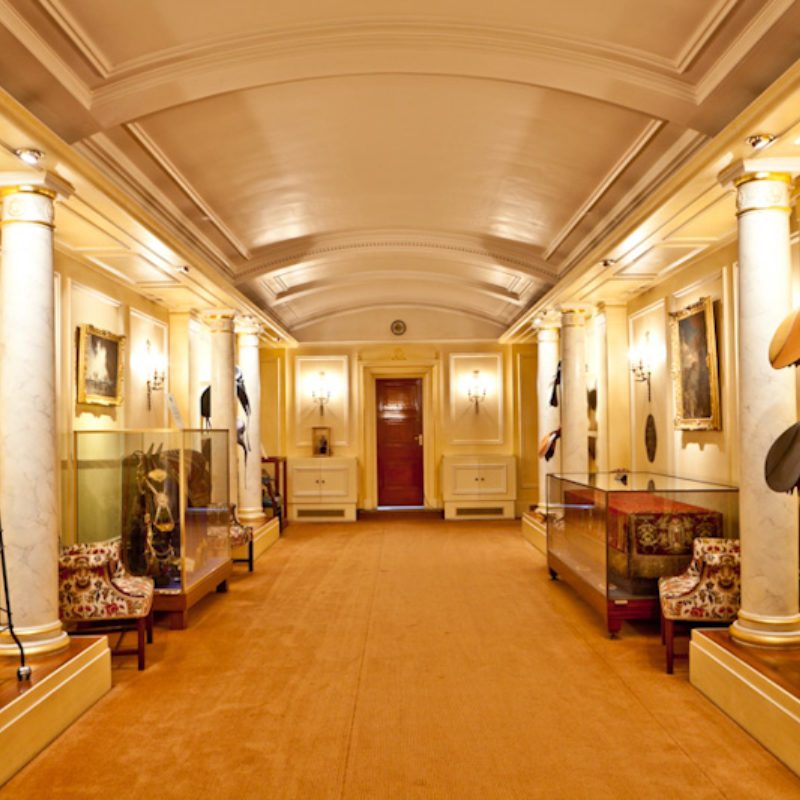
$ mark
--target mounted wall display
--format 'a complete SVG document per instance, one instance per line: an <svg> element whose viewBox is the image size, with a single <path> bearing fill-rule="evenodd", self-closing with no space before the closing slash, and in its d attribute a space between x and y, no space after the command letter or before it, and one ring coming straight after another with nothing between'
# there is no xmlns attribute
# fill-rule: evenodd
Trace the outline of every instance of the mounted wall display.
<svg viewBox="0 0 800 800"><path fill-rule="evenodd" d="M122 405L123 397L124 356L125 337L95 327L89 324L78 325L77 403L110 406Z"/></svg>
<svg viewBox="0 0 800 800"><path fill-rule="evenodd" d="M647 457L649 462L653 463L655 460L657 449L657 431L655 419L652 414L648 414L645 427L645 444Z"/></svg>
<svg viewBox="0 0 800 800"><path fill-rule="evenodd" d="M721 426L719 398L720 394L715 326L712 301L710 297L705 297L685 309L670 315L671 349L671 365L674 401L676 430L719 430Z"/></svg>

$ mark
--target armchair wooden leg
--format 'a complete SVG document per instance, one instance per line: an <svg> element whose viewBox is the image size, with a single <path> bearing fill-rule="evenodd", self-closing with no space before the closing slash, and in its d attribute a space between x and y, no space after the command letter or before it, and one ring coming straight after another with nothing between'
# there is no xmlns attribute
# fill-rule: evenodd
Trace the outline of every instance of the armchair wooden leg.
<svg viewBox="0 0 800 800"><path fill-rule="evenodd" d="M249 572L253 572L254 568L254 543L251 538L251 540L248 544L248 568Z"/></svg>
<svg viewBox="0 0 800 800"><path fill-rule="evenodd" d="M667 674L673 674L674 660L674 621L670 619L664 619L664 633L666 642L666 670Z"/></svg>
<svg viewBox="0 0 800 800"><path fill-rule="evenodd" d="M665 628L664 624L665 620L663 614L663 609L660 614L660 628L661 644L665 646Z"/></svg>
<svg viewBox="0 0 800 800"><path fill-rule="evenodd" d="M146 617L137 618L136 628L137 626L137 641L138 669L141 671L145 669L145 650L146 628L147 626Z"/></svg>
<svg viewBox="0 0 800 800"><path fill-rule="evenodd" d="M154 617L154 612L152 607L146 619L147 643L152 645L153 641Z"/></svg>

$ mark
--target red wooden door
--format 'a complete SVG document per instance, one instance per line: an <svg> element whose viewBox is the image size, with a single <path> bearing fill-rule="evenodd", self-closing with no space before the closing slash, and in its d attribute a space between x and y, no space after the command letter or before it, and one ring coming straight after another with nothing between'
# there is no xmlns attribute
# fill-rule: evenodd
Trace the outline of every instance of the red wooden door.
<svg viewBox="0 0 800 800"><path fill-rule="evenodd" d="M378 478L378 506L420 506L424 504L423 478L422 415L422 379L378 379L376 383Z"/></svg>

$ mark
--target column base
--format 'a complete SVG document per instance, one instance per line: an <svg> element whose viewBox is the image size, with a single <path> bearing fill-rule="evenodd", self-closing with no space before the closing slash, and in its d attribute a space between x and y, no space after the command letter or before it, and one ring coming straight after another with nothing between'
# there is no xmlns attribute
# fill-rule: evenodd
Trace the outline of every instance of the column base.
<svg viewBox="0 0 800 800"><path fill-rule="evenodd" d="M259 527L264 524L267 518L262 508L258 507L251 508L243 507L238 510L238 518L244 523Z"/></svg>
<svg viewBox="0 0 800 800"><path fill-rule="evenodd" d="M37 655L59 651L67 647L69 643L69 637L64 630L60 621L40 626L26 627L15 626L14 630L22 644L26 655ZM19 656L19 649L16 643L8 631L3 631L0 635L0 657L5 656L15 658Z"/></svg>
<svg viewBox="0 0 800 800"><path fill-rule="evenodd" d="M737 642L748 645L773 648L791 648L800 647L800 615L783 618L766 618L740 611L738 618L731 626L729 630L732 638Z"/></svg>

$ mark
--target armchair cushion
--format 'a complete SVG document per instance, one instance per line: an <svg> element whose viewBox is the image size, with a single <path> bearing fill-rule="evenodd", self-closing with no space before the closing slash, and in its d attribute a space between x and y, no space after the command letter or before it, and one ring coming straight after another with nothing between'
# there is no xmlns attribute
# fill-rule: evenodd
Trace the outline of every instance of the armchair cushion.
<svg viewBox="0 0 800 800"><path fill-rule="evenodd" d="M71 545L62 552L59 561L59 593L60 615L63 620L70 621L133 619L147 616L152 606L154 590L152 578L131 576L125 569L121 561L119 539L114 541Z"/></svg>
<svg viewBox="0 0 800 800"><path fill-rule="evenodd" d="M684 574L659 578L659 593L662 612L665 619L691 621L725 621L734 619L740 606L740 549L738 540L699 537L693 541L693 560Z"/></svg>

